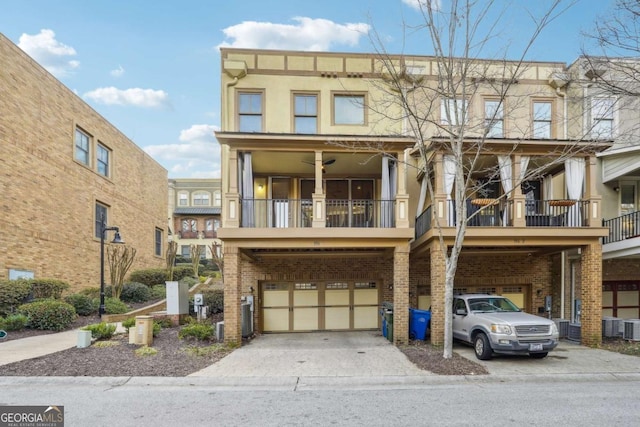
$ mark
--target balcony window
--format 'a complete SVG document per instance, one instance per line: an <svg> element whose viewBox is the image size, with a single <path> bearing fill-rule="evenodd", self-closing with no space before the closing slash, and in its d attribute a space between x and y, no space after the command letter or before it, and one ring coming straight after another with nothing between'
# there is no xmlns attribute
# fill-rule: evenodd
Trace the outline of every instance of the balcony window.
<svg viewBox="0 0 640 427"><path fill-rule="evenodd" d="M539 139L551 139L552 117L552 106L551 102L533 102L533 137Z"/></svg>
<svg viewBox="0 0 640 427"><path fill-rule="evenodd" d="M179 194L179 206L188 206L188 194L186 193L183 193Z"/></svg>
<svg viewBox="0 0 640 427"><path fill-rule="evenodd" d="M263 116L262 111L262 93L255 92L253 93L240 93L238 97L238 122L240 132L262 132L262 120Z"/></svg>
<svg viewBox="0 0 640 427"><path fill-rule="evenodd" d="M610 139L613 137L614 119L613 109L614 105L614 98L596 98L592 100L591 111L592 121L591 136L596 139Z"/></svg>
<svg viewBox="0 0 640 427"><path fill-rule="evenodd" d="M467 118L468 106L468 101L454 98L446 98L442 100L441 107L441 120L442 124L456 126L463 123L463 118L466 122Z"/></svg>
<svg viewBox="0 0 640 427"><path fill-rule="evenodd" d="M210 204L210 198L209 194L203 193L199 193L201 194L195 194L194 197L194 206L209 206Z"/></svg>
<svg viewBox="0 0 640 427"><path fill-rule="evenodd" d="M504 124L503 113L503 104L498 100L485 100L485 125L486 137L491 138L501 138L504 136L503 129Z"/></svg>
<svg viewBox="0 0 640 427"><path fill-rule="evenodd" d="M317 96L313 94L294 94L294 132L300 134L313 134L317 133Z"/></svg>
<svg viewBox="0 0 640 427"><path fill-rule="evenodd" d="M334 125L365 125L365 95L354 95L336 94L334 97Z"/></svg>

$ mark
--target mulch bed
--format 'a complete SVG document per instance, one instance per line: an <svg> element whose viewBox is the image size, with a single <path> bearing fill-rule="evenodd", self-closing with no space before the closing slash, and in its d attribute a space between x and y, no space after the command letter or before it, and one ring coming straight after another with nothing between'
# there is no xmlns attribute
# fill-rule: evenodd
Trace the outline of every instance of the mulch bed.
<svg viewBox="0 0 640 427"><path fill-rule="evenodd" d="M398 348L407 356L407 358L419 368L440 375L486 375L490 373L481 365L463 357L454 352L452 358L448 359L443 358L443 351L442 347L436 347L426 341L415 340L406 345Z"/></svg>

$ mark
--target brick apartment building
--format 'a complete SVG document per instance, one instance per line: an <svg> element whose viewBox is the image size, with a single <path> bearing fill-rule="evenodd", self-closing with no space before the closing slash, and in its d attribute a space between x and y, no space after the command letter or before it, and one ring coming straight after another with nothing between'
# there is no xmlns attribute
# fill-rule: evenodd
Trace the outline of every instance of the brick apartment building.
<svg viewBox="0 0 640 427"><path fill-rule="evenodd" d="M119 226L123 241L138 251L132 269L164 266L164 246L167 238L167 171L75 94L4 36L0 34L0 232L0 280L23 276L65 280L75 289L99 286L100 216L105 213L108 226ZM113 233L107 232L107 242L113 238Z"/></svg>

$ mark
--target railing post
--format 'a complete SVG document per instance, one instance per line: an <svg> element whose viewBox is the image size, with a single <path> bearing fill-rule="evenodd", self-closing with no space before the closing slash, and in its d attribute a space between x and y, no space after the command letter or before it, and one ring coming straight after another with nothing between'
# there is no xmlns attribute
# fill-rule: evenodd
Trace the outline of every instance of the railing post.
<svg viewBox="0 0 640 427"><path fill-rule="evenodd" d="M602 197L598 195L599 196L591 196L586 205L587 209L586 222L586 226L591 227L602 227L602 212L601 214Z"/></svg>
<svg viewBox="0 0 640 427"><path fill-rule="evenodd" d="M326 228L326 195L322 193L314 193L312 196L312 209L313 215L312 228Z"/></svg>

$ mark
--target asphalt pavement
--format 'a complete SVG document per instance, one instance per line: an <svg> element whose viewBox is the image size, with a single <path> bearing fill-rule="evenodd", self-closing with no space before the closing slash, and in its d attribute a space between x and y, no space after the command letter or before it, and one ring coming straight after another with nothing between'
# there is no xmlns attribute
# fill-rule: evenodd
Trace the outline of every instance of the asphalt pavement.
<svg viewBox="0 0 640 427"><path fill-rule="evenodd" d="M420 382L440 376L416 368L401 351L381 336L379 331L361 332L322 332L261 335L214 364L189 376L194 380L198 377L213 377L224 379L226 384L232 384L235 378L245 382L251 378L315 378L336 379L361 378L365 382L374 380L405 381L409 379ZM588 375L640 378L640 357L624 355L614 352L586 347L574 342L562 341L559 346L544 359L532 359L526 356L495 356L489 361L477 361L472 348L455 344L455 352L486 367L492 377L513 377L532 376L551 377L559 375ZM78 330L0 342L0 365L41 356L76 346L78 342ZM160 378L152 381L164 380Z"/></svg>

